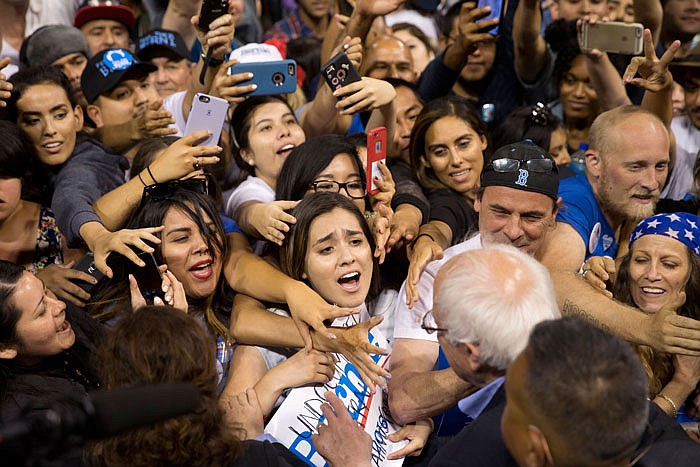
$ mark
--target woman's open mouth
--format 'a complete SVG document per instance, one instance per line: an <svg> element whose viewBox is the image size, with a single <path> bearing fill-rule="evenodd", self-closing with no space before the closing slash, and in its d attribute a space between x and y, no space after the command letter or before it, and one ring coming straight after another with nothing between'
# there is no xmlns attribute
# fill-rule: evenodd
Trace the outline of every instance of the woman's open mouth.
<svg viewBox="0 0 700 467"><path fill-rule="evenodd" d="M343 290L350 292L356 292L359 288L360 278L361 274L358 272L350 272L340 277L337 282Z"/></svg>

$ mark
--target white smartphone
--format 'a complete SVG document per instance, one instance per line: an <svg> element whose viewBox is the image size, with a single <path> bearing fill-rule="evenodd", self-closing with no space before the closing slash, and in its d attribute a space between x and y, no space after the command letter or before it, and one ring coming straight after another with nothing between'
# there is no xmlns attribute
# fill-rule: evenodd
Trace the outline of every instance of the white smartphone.
<svg viewBox="0 0 700 467"><path fill-rule="evenodd" d="M643 49L643 25L639 23L609 22L597 22L593 24L584 22L582 26L582 43L583 49L590 50L597 49L603 52L608 52L629 55L638 55L642 53Z"/></svg>
<svg viewBox="0 0 700 467"><path fill-rule="evenodd" d="M217 146L227 114L228 104L226 100L205 94L197 93L194 97L184 133L188 135L196 131L203 130L207 130L212 134L209 138L198 144L204 146Z"/></svg>

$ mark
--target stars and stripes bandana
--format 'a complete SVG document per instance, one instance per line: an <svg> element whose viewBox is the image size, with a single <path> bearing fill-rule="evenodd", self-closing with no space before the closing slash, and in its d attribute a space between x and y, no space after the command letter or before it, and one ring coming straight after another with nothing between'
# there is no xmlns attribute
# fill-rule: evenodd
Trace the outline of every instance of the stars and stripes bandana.
<svg viewBox="0 0 700 467"><path fill-rule="evenodd" d="M674 239L688 246L696 255L700 256L700 217L692 214L681 212L666 214L658 214L645 219L640 222L631 234L629 245L631 248L632 243L642 236L652 234L666 236Z"/></svg>

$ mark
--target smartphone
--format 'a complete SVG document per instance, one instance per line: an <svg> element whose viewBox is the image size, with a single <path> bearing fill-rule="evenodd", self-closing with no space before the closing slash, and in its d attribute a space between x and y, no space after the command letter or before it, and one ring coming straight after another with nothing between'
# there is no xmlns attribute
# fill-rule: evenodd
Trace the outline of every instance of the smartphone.
<svg viewBox="0 0 700 467"><path fill-rule="evenodd" d="M95 267L94 256L92 252L88 252L80 258L80 260L71 268L73 269L81 271L94 277L99 283L105 276ZM98 284L92 284L82 280L76 279L71 280L86 292L91 293Z"/></svg>
<svg viewBox="0 0 700 467"><path fill-rule="evenodd" d="M322 75L328 84L332 91L334 91L342 87L361 80L361 76L345 53L341 51L333 57L325 64L322 67Z"/></svg>
<svg viewBox="0 0 700 467"><path fill-rule="evenodd" d="M478 0L478 8L486 7L487 6L491 7L491 13L486 17L480 19L477 23L485 20L494 19L492 18L500 19L501 15L502 7L503 0ZM478 32L487 32L494 35L498 35L498 25L496 25L491 28L487 30L481 30Z"/></svg>
<svg viewBox="0 0 700 467"><path fill-rule="evenodd" d="M337 0L336 3L336 11L342 15L345 16L350 17L353 11L353 8L347 0Z"/></svg>
<svg viewBox="0 0 700 467"><path fill-rule="evenodd" d="M643 49L643 25L639 23L609 22L598 22L591 24L585 21L582 25L582 48L588 50L597 49L603 52L608 52L627 55L638 55L642 53Z"/></svg>
<svg viewBox="0 0 700 467"><path fill-rule="evenodd" d="M209 138L198 144L205 146L217 146L226 117L228 109L228 102L224 99L219 98L205 94L197 93L194 97L184 134L188 135L193 132L201 130L207 130L212 134Z"/></svg>
<svg viewBox="0 0 700 467"><path fill-rule="evenodd" d="M383 180L382 174L379 168L379 161L386 162L386 142L387 136L385 127L378 127L369 131L367 135L367 163L366 172L367 178L368 194L372 195L377 193L381 190L375 185L374 176Z"/></svg>
<svg viewBox="0 0 700 467"><path fill-rule="evenodd" d="M203 0L202 5L200 10L198 28L203 31L208 32L210 28L211 23L219 17L228 13L228 0Z"/></svg>
<svg viewBox="0 0 700 467"><path fill-rule="evenodd" d="M136 254L145 264L145 266L140 267L132 262L129 265L131 273L137 281L139 288L143 296L146 300L148 304L153 304L153 300L157 295L165 304L164 294L162 291L162 275L154 256L148 252L140 251Z"/></svg>
<svg viewBox="0 0 700 467"><path fill-rule="evenodd" d="M295 92L297 85L296 63L293 59L275 61L243 63L234 64L230 68L230 74L246 73L247 72L253 73L253 79L239 83L239 87L251 84L256 84L257 88L246 96L288 94Z"/></svg>

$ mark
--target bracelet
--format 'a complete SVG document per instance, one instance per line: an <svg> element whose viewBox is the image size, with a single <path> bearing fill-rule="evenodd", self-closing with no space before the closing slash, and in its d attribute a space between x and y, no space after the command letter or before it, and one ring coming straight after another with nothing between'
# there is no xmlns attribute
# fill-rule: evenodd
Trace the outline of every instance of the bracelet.
<svg viewBox="0 0 700 467"><path fill-rule="evenodd" d="M149 175L152 179L154 183L155 184L159 183L155 178L153 175L149 164L149 166L146 167L146 169Z"/></svg>
<svg viewBox="0 0 700 467"><path fill-rule="evenodd" d="M678 412L677 407L673 400L669 397L661 392L657 393L657 397L659 397L663 399L669 403L672 408L672 412L671 417L675 419L677 416Z"/></svg>
<svg viewBox="0 0 700 467"><path fill-rule="evenodd" d="M414 243L417 242L417 241L419 238L424 236L429 238L435 243L437 243L433 236L427 233L421 233L414 239Z"/></svg>
<svg viewBox="0 0 700 467"><path fill-rule="evenodd" d="M147 186L144 181L140 173L137 174L139 180L140 180L144 187L146 187Z"/></svg>
<svg viewBox="0 0 700 467"><path fill-rule="evenodd" d="M224 63L224 60L218 59L211 57L210 58L207 66L214 68L218 67ZM206 53L202 52L200 56L203 61L206 61Z"/></svg>

